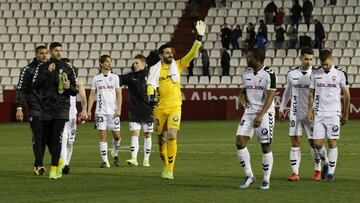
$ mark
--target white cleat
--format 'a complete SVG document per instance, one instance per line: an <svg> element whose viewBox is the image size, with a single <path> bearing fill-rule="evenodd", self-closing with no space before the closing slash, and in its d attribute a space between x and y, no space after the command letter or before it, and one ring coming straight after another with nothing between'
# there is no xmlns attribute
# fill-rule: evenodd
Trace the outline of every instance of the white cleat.
<svg viewBox="0 0 360 203"><path fill-rule="evenodd" d="M265 181L263 181L259 188L262 190L268 190L270 187L270 183Z"/></svg>
<svg viewBox="0 0 360 203"><path fill-rule="evenodd" d="M110 164L107 162L102 162L100 166L100 168L110 168Z"/></svg>
<svg viewBox="0 0 360 203"><path fill-rule="evenodd" d="M138 163L136 159L130 159L126 161L129 166L138 166Z"/></svg>
<svg viewBox="0 0 360 203"><path fill-rule="evenodd" d="M146 167L150 167L149 160L150 159L144 159L143 162L143 166Z"/></svg>
<svg viewBox="0 0 360 203"><path fill-rule="evenodd" d="M251 177L247 176L246 175L244 183L240 185L240 187L238 188L242 189L246 189L252 184L256 181L256 177L255 176Z"/></svg>

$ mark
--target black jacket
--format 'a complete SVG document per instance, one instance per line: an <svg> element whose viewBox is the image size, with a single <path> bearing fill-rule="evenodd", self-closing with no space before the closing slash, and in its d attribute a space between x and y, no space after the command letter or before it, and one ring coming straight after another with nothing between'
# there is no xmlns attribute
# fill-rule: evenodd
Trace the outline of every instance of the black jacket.
<svg viewBox="0 0 360 203"><path fill-rule="evenodd" d="M132 71L123 75L119 75L120 80L120 85L128 85L129 105L128 103L129 109L129 121L136 122L153 122L153 110L149 103L147 92L147 86L146 84L148 72L147 67L146 69L136 72Z"/></svg>
<svg viewBox="0 0 360 203"><path fill-rule="evenodd" d="M303 4L302 10L304 17L311 17L312 15L313 7L312 3L308 0L306 0Z"/></svg>
<svg viewBox="0 0 360 203"><path fill-rule="evenodd" d="M319 22L317 22L315 26L315 38L318 39L324 39L325 37L325 33L323 25Z"/></svg>
<svg viewBox="0 0 360 203"><path fill-rule="evenodd" d="M42 64L36 69L32 82L33 88L38 89L42 92L41 105L41 109L40 120L47 120L62 119L69 120L70 96L77 96L78 90L76 84L75 72L74 69L63 61L62 60L50 59L50 61ZM58 90L59 84L59 73L65 73L70 81L70 89L64 90L61 94ZM48 69L50 64L55 63L56 67L54 71L50 72Z"/></svg>
<svg viewBox="0 0 360 203"><path fill-rule="evenodd" d="M41 98L40 91L37 90L32 88L32 78L33 78L36 67L40 65L40 63L34 58L32 62L26 66L27 67L22 68L17 86L16 93L16 97L15 102L16 108L21 107L24 105L24 99L26 103L28 116L40 116L40 100Z"/></svg>

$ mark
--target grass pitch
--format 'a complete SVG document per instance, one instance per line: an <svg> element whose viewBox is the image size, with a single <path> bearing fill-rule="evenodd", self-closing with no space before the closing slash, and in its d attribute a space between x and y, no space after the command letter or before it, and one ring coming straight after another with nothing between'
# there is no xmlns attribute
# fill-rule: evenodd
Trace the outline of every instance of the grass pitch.
<svg viewBox="0 0 360 203"><path fill-rule="evenodd" d="M256 183L246 190L238 190L239 185L243 180L244 173L238 161L234 142L238 121L188 121L182 123L182 127L178 142L178 154L175 166L174 180L170 181L161 179L160 175L162 166L158 151L157 138L153 135L153 148L150 164L150 168L126 166L125 160L130 158L130 139L127 122L122 122L122 134L121 150L119 156L122 164L121 168L112 167L108 169L99 168L101 158L99 153L97 132L90 123L80 126L74 148L73 158L71 164L71 174L57 180L49 180L48 175L40 177L34 176L32 172L33 156L31 146L31 134L28 124L0 124L0 202L172 202L306 202L360 202L360 194L359 190L360 182L359 170L360 122L352 121L342 128L339 144L339 156L334 183L329 183L322 181L316 182L311 180L313 169L313 163L307 141L303 138L301 147L302 157L299 182L290 182L286 180L291 171L289 157L290 140L288 136L288 124L278 122L275 127L275 132L273 146L274 162L270 190L261 192L258 188L262 178L261 162L262 158L260 146L256 139L252 140L249 145L253 170L258 179ZM142 145L144 138L140 138L141 143L138 160L141 166L143 154ZM46 168L49 169L50 158L47 151L44 159Z"/></svg>

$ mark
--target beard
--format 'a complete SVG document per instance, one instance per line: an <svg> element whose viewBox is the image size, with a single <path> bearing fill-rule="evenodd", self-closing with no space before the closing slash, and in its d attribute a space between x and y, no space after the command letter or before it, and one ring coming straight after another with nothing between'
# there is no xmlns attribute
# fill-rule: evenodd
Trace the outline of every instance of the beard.
<svg viewBox="0 0 360 203"><path fill-rule="evenodd" d="M163 60L165 64L171 64L171 63L173 59L172 57L167 57L169 58L164 58L164 60Z"/></svg>

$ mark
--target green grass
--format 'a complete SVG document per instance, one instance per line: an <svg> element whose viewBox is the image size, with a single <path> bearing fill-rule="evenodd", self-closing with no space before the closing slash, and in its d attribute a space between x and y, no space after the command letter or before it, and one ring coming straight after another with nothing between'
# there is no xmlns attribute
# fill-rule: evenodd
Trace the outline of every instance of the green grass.
<svg viewBox="0 0 360 203"><path fill-rule="evenodd" d="M0 124L0 202L138 202L264 202L333 202L337 200L343 202L360 202L360 194L359 190L360 180L359 172L360 164L358 147L360 143L360 122L352 121L342 128L341 138L339 142L339 156L335 182L329 183L324 181L316 182L312 181L313 165L307 141L303 138L302 149L302 160L300 172L301 182L290 182L286 180L291 171L289 163L289 141L287 124L276 123L273 147L274 165L271 180L271 190L262 192L258 188L262 177L261 162L262 158L259 144L256 139L252 140L249 145L253 170L259 180L247 190L239 190L238 186L243 180L244 173L237 159L236 149L234 143L236 130L238 122L232 121L189 121L182 123L182 127L178 142L178 154L175 169L175 179L171 181L160 179L162 165L158 152L157 139L153 136L153 150L150 168L125 166L125 160L130 157L129 147L130 139L126 122L122 122L122 148L120 154L122 166L119 168L99 169L100 159L98 144L97 132L92 128L93 124L86 124L79 127L79 133L75 145L72 162L72 173L58 180L49 180L47 176L39 177L32 175L32 166L33 160L30 127L26 124ZM45 162L48 170L50 162L48 152L46 152ZM142 147L140 147L138 162L142 164ZM144 143L142 138L139 143Z"/></svg>

